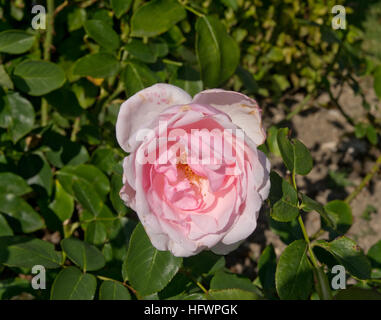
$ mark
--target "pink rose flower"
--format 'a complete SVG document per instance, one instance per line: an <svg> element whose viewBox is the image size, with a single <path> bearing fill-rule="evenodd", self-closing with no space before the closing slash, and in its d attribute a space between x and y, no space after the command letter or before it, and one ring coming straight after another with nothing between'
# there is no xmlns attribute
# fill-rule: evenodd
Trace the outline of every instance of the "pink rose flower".
<svg viewBox="0 0 381 320"><path fill-rule="evenodd" d="M180 88L166 84L156 84L137 93L124 102L120 109L116 126L116 133L119 144L129 154L123 161L123 187L119 193L124 202L136 212L152 243L159 250L169 250L176 256L186 257L194 255L205 249L209 249L218 254L226 254L237 248L256 228L258 215L263 202L268 196L270 185L269 177L270 163L263 153L256 148L265 141L265 132L261 123L261 112L256 101L240 93L218 89L204 90L193 98Z"/></svg>

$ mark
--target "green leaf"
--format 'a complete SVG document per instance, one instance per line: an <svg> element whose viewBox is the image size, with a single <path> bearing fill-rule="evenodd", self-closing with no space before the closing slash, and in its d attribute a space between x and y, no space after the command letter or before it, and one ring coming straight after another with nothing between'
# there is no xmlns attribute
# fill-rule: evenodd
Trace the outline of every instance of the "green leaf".
<svg viewBox="0 0 381 320"><path fill-rule="evenodd" d="M182 263L182 258L175 257L168 251L160 251L153 247L142 225L140 223L135 229L130 240L126 263L127 272L128 278L132 286L143 296L151 294L160 291L168 284L178 271Z"/></svg>
<svg viewBox="0 0 381 320"><path fill-rule="evenodd" d="M216 272L210 283L210 289L214 290L229 289L239 289L254 293L259 296L260 291L251 281L250 279L235 274L224 272L226 271L220 271Z"/></svg>
<svg viewBox="0 0 381 320"><path fill-rule="evenodd" d="M175 0L153 0L138 8L131 18L131 36L136 37L152 37L163 33L169 30L174 25L186 17L186 12L182 5Z"/></svg>
<svg viewBox="0 0 381 320"><path fill-rule="evenodd" d="M284 179L275 171L271 171L270 174L270 182L271 186L269 194L269 199L270 203L272 206L278 201L282 198L283 194L282 187Z"/></svg>
<svg viewBox="0 0 381 320"><path fill-rule="evenodd" d="M319 241L315 244L323 248L333 255L345 268L351 275L359 279L370 279L371 268L370 263L362 251L354 241L346 237L342 237L331 242Z"/></svg>
<svg viewBox="0 0 381 320"><path fill-rule="evenodd" d="M367 254L367 256L371 262L372 266L375 268L381 268L381 240L380 240L372 246L369 250Z"/></svg>
<svg viewBox="0 0 381 320"><path fill-rule="evenodd" d="M293 220L298 216L299 212L298 207L293 204L283 199L279 200L274 206L271 211L271 217L275 220L282 222L288 222Z"/></svg>
<svg viewBox="0 0 381 320"><path fill-rule="evenodd" d="M74 181L81 181L86 182L94 189L101 199L105 199L106 195L110 192L110 185L107 177L96 167L92 165L85 164L81 164L77 166L66 166L57 172L59 182L60 182L65 190L70 194L74 194L72 186L73 186Z"/></svg>
<svg viewBox="0 0 381 320"><path fill-rule="evenodd" d="M87 225L85 233L85 241L86 241L92 244L97 245L103 244L106 240L107 234L105 225L102 222L98 221L92 221Z"/></svg>
<svg viewBox="0 0 381 320"><path fill-rule="evenodd" d="M376 145L378 141L377 131L376 130L372 125L368 125L366 131L366 135L368 140L371 144Z"/></svg>
<svg viewBox="0 0 381 320"><path fill-rule="evenodd" d="M104 205L103 201L97 193L95 189L87 181L74 179L72 186L72 189L75 197L82 205L85 209L91 212L94 216L98 216L102 210Z"/></svg>
<svg viewBox="0 0 381 320"><path fill-rule="evenodd" d="M86 10L78 7L74 7L67 15L67 17L68 31L71 32L81 28L86 20L86 15L87 17Z"/></svg>
<svg viewBox="0 0 381 320"><path fill-rule="evenodd" d="M321 204L305 195L306 194L301 194L302 202L302 209L306 212L315 211L321 215L321 216L324 220L327 226L328 226L334 229L336 228L336 219L331 215L327 213L325 209Z"/></svg>
<svg viewBox="0 0 381 320"><path fill-rule="evenodd" d="M257 300L260 298L255 293L248 291L247 291L240 289L224 289L222 290L209 290L207 295L209 299L214 300Z"/></svg>
<svg viewBox="0 0 381 320"><path fill-rule="evenodd" d="M7 30L0 33L0 52L3 52L11 54L21 54L27 51L32 47L35 40L35 36L20 30Z"/></svg>
<svg viewBox="0 0 381 320"><path fill-rule="evenodd" d="M128 249L128 245L132 234L137 224L137 222L133 220L130 220L124 217L118 219L114 219L111 226L107 226L107 233L109 241L108 244L112 245L112 250L113 258L121 263L125 262L126 257ZM123 280L127 278L126 270L122 268L122 272ZM118 271L118 276L120 276L120 267Z"/></svg>
<svg viewBox="0 0 381 320"><path fill-rule="evenodd" d="M156 62L157 58L157 56L156 51L155 51L153 46L149 44L143 43L143 41L138 39L131 39L125 46L126 49L128 53L138 60L148 63L152 63Z"/></svg>
<svg viewBox="0 0 381 320"><path fill-rule="evenodd" d="M5 173L0 173L0 193L10 193L19 196L28 193L32 191L31 187L27 184L25 180L19 176L13 173L9 172L3 172Z"/></svg>
<svg viewBox="0 0 381 320"><path fill-rule="evenodd" d="M151 49L157 57L164 57L168 55L169 50L167 41L160 37L155 37L157 38L152 38L148 44Z"/></svg>
<svg viewBox="0 0 381 320"><path fill-rule="evenodd" d="M338 170L334 171L329 169L328 172L328 187L332 189L338 187L342 187L344 188L348 186L354 186L354 183L348 179L348 172L343 170L343 171Z"/></svg>
<svg viewBox="0 0 381 320"><path fill-rule="evenodd" d="M84 272L98 270L104 267L105 261L103 254L94 246L75 238L66 238L61 241L61 246L62 248L69 258L71 260L82 269Z"/></svg>
<svg viewBox="0 0 381 320"><path fill-rule="evenodd" d="M96 287L96 278L91 274L85 274L81 272L78 268L72 266L62 270L55 279L51 289L51 300L93 300L95 295Z"/></svg>
<svg viewBox="0 0 381 320"><path fill-rule="evenodd" d="M332 220L336 221L336 227L334 230L338 232L339 234L343 234L347 232L351 226L353 221L352 212L351 208L345 201L339 200L335 200L328 202L324 207L325 210L330 217L330 220Z"/></svg>
<svg viewBox="0 0 381 320"><path fill-rule="evenodd" d="M107 174L111 174L113 170L114 167L117 163L115 159L115 153L113 149L109 147L98 147L93 153L91 157L91 163L100 169L105 173Z"/></svg>
<svg viewBox="0 0 381 320"><path fill-rule="evenodd" d="M203 90L203 84L200 78L200 74L195 70L191 67L186 65L178 69L176 73L170 81L170 83L181 88L187 92L192 96Z"/></svg>
<svg viewBox="0 0 381 320"><path fill-rule="evenodd" d="M169 300L178 299L182 299L183 296L189 292L194 288L196 288L196 286L189 277L189 276L183 273L179 272L178 272L170 282L164 289L160 291L159 295L159 299L162 300L171 299Z"/></svg>
<svg viewBox="0 0 381 320"><path fill-rule="evenodd" d="M61 168L67 165L74 165L72 166L83 164L89 160L89 155L86 148L82 144L78 143L72 141L66 137L52 130L46 130L43 135L43 139L44 149L46 156L50 163L56 167Z"/></svg>
<svg viewBox="0 0 381 320"><path fill-rule="evenodd" d="M285 75L277 74L276 74L272 76L272 83L274 84L275 90L279 90L279 91L283 92L290 87L290 84Z"/></svg>
<svg viewBox="0 0 381 320"><path fill-rule="evenodd" d="M268 130L267 135L267 144L270 150L270 152L277 156L281 156L281 154L278 146L277 135L278 130L275 126L271 126Z"/></svg>
<svg viewBox="0 0 381 320"><path fill-rule="evenodd" d="M70 219L74 211L74 200L72 196L65 191L57 179L55 182L56 185L54 201L49 205L49 208L59 217L60 221L64 222L65 220Z"/></svg>
<svg viewBox="0 0 381 320"><path fill-rule="evenodd" d="M100 45L109 51L113 51L118 49L120 44L118 35L109 24L101 20L87 20L84 24L85 32Z"/></svg>
<svg viewBox="0 0 381 320"><path fill-rule="evenodd" d="M41 96L61 87L65 81L65 73L61 67L53 63L45 61L33 60L27 60L17 65L14 70L15 82L16 87L22 91L30 95L35 96Z"/></svg>
<svg viewBox="0 0 381 320"><path fill-rule="evenodd" d="M276 271L276 286L280 299L293 300L301 299L304 300L309 297L313 284L313 273L307 257L307 243L303 240L296 240L285 249L280 257Z"/></svg>
<svg viewBox="0 0 381 320"><path fill-rule="evenodd" d="M328 278L324 270L324 266L320 267L315 267L313 268L315 287L316 291L319 297L323 300L332 300L332 294L330 285L328 281Z"/></svg>
<svg viewBox="0 0 381 320"><path fill-rule="evenodd" d="M285 244L289 244L293 242L295 240L303 238L303 234L297 219L295 219L289 222L279 222L273 219L269 219L269 225L271 230L280 237L280 238Z"/></svg>
<svg viewBox="0 0 381 320"><path fill-rule="evenodd" d="M35 290L31 288L31 284L29 280L20 278L6 278L8 279L0 280L0 300L10 300L14 297L26 292L30 293Z"/></svg>
<svg viewBox="0 0 381 320"><path fill-rule="evenodd" d="M121 284L115 281L104 281L100 287L99 292L99 299L102 300L131 300L131 296L127 288L126 288Z"/></svg>
<svg viewBox="0 0 381 320"><path fill-rule="evenodd" d="M351 287L347 289L341 290L335 295L334 300L381 300L381 293L380 293L375 290L362 288L355 287Z"/></svg>
<svg viewBox="0 0 381 320"><path fill-rule="evenodd" d="M155 75L146 65L136 62L129 62L123 71L121 78L124 84L127 96L131 96L137 92L156 83L157 79Z"/></svg>
<svg viewBox="0 0 381 320"><path fill-rule="evenodd" d="M0 237L7 236L11 236L13 235L13 231L6 220L4 216L0 213Z"/></svg>
<svg viewBox="0 0 381 320"><path fill-rule="evenodd" d="M295 170L295 173L302 175L306 175L312 170L313 166L313 161L309 151L302 142L296 139L292 139L291 143L287 136L288 134L288 128L282 128L278 130L277 136L278 146L283 160L287 168L292 172Z"/></svg>
<svg viewBox="0 0 381 320"><path fill-rule="evenodd" d="M109 197L112 204L115 210L118 214L118 215L122 215L126 214L128 209L124 203L121 199L119 195L119 193L123 186L122 180L122 176L120 175L113 174L111 178L111 189Z"/></svg>
<svg viewBox="0 0 381 320"><path fill-rule="evenodd" d="M183 43L187 40L186 39L181 29L176 25L175 25L169 29L163 36L163 37L168 44L169 48L178 48ZM182 52L180 53L187 62L192 64L196 62L197 60L196 56L192 53L194 52L187 51L186 53ZM186 51L188 49L183 48L182 50Z"/></svg>
<svg viewBox="0 0 381 320"><path fill-rule="evenodd" d="M15 220L15 225L19 231L26 233L30 233L42 228L44 225L42 218L39 215L26 201L13 194L0 194L0 212L2 212L9 216L13 220ZM14 224L10 222L11 225Z"/></svg>
<svg viewBox="0 0 381 320"><path fill-rule="evenodd" d="M202 300L207 300L204 294L200 293L193 293L189 294L182 294L177 296L173 298L168 298L168 300Z"/></svg>
<svg viewBox="0 0 381 320"><path fill-rule="evenodd" d="M238 9L238 5L237 0L220 0L224 5L233 9L233 10L237 10Z"/></svg>
<svg viewBox="0 0 381 320"><path fill-rule="evenodd" d="M95 78L105 78L116 75L119 70L119 63L117 59L113 55L106 53L97 53L93 54L89 54L81 58L76 62L74 67L73 74L84 77L89 76Z"/></svg>
<svg viewBox="0 0 381 320"><path fill-rule="evenodd" d="M294 169L294 151L292 143L289 140L287 136L290 129L286 128L281 128L279 129L278 130L277 137L278 145L282 158L287 168L292 172Z"/></svg>
<svg viewBox="0 0 381 320"><path fill-rule="evenodd" d="M91 10L90 18L92 19L101 20L111 25L113 25L113 16L112 12L104 7L103 8L99 7L100 8L95 8L95 10Z"/></svg>
<svg viewBox="0 0 381 320"><path fill-rule="evenodd" d="M36 265L42 265L46 268L52 269L60 267L62 262L62 253L54 250L54 244L35 238L29 238L21 236L11 236L9 237L0 237L0 262L8 266L31 268Z"/></svg>
<svg viewBox="0 0 381 320"><path fill-rule="evenodd" d="M50 195L52 191L53 179L52 169L41 153L35 153L31 154L25 153L20 160L18 164L18 171L23 178L27 181L27 183L33 187L35 191L37 191L45 196Z"/></svg>
<svg viewBox="0 0 381 320"><path fill-rule="evenodd" d="M198 254L189 258L185 258L183 262L184 266L191 271L194 276L198 277L202 275L205 276L213 275L218 271L224 268L225 264L225 260L224 256L217 255L209 251L203 251Z"/></svg>
<svg viewBox="0 0 381 320"><path fill-rule="evenodd" d="M111 7L115 14L115 15L118 19L124 14L128 11L131 6L132 2L132 0L110 0L111 4Z"/></svg>
<svg viewBox="0 0 381 320"><path fill-rule="evenodd" d="M306 175L312 170L313 166L313 161L310 153L306 146L301 142L299 140L293 139L294 157L294 162L295 172L298 174L302 175Z"/></svg>
<svg viewBox="0 0 381 320"><path fill-rule="evenodd" d="M216 87L230 78L230 77L235 71L239 62L240 52L237 44L227 33L224 26L216 17L208 16L199 17L196 23L196 51L201 70L201 76L204 84L209 87Z"/></svg>
<svg viewBox="0 0 381 320"><path fill-rule="evenodd" d="M355 125L355 136L360 139L361 138L362 138L366 135L366 131L367 127L366 124L362 123L359 123Z"/></svg>
<svg viewBox="0 0 381 320"><path fill-rule="evenodd" d="M3 65L0 65L0 86L10 89L14 89L13 83L10 78L5 69Z"/></svg>
<svg viewBox="0 0 381 320"><path fill-rule="evenodd" d="M72 89L80 105L83 109L87 109L89 107L94 104L98 95L99 91L98 87L86 79L82 78L81 78L72 85Z"/></svg>
<svg viewBox="0 0 381 320"><path fill-rule="evenodd" d="M78 139L88 144L94 145L98 145L101 144L101 139L102 139L99 126L89 125L83 125L77 135Z"/></svg>
<svg viewBox="0 0 381 320"><path fill-rule="evenodd" d="M59 112L63 117L67 118L72 119L81 115L83 111L76 96L73 91L66 88L61 88L54 91L45 96L45 97L49 104Z"/></svg>
<svg viewBox="0 0 381 320"><path fill-rule="evenodd" d="M4 98L5 106L0 112L0 118L4 119L0 122L0 126L7 128L11 136L12 141L15 143L21 138L33 129L35 118L35 114L34 109L31 103L20 95L20 94L16 92L7 94Z"/></svg>
<svg viewBox="0 0 381 320"><path fill-rule="evenodd" d="M274 248L272 244L269 244L263 251L259 259L258 264L258 274L262 287L267 298L275 298L276 296L275 280L276 264L276 256Z"/></svg>
<svg viewBox="0 0 381 320"><path fill-rule="evenodd" d="M293 187L285 180L281 178L273 171L270 176L271 182L281 179L281 184L272 184L272 189L278 189L281 185L281 190L272 191L272 196L271 194L270 200L274 201L275 197L279 197L281 195L280 199L276 201L271 210L271 217L275 220L282 222L288 222L294 220L299 214L297 193ZM277 196L274 194L277 193Z"/></svg>

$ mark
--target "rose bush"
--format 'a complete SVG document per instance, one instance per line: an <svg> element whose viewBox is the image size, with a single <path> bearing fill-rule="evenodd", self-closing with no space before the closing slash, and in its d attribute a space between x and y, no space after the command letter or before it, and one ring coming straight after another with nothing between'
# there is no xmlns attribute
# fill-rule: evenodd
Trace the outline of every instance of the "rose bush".
<svg viewBox="0 0 381 320"><path fill-rule="evenodd" d="M265 141L265 134L261 122L261 112L255 100L236 92L214 89L201 92L192 100L188 93L177 87L165 84L158 84L140 91L123 103L120 109L116 126L117 138L121 147L130 154L124 160L123 186L120 195L127 205L136 211L153 245L159 250L169 250L176 256L192 256L205 249L209 249L218 254L226 254L233 250L256 229L256 222L262 203L268 196L270 185L269 176L270 164L266 157L257 147Z"/></svg>
<svg viewBox="0 0 381 320"><path fill-rule="evenodd" d="M358 211L352 216L351 201L361 199L363 187L372 193L381 163L379 148L380 120L370 91L359 84L363 75L374 76L375 93L381 98L381 66L375 50L370 50L377 37L377 7L364 2L337 0L290 1L230 0L97 0L48 0L44 1L0 0L0 299L175 300L284 299L381 298L381 241L376 242L365 254L355 242L345 236L363 237L349 229L364 217L371 226L378 218L370 205L359 220ZM324 109L333 107L349 121L337 132L340 142L336 151L323 152L325 161L315 168L312 177L306 177L315 164L304 142L309 141L293 118L298 112L303 119L315 112L322 92L330 97L322 99ZM258 210L268 193L268 162L258 148L272 161L271 186L265 209L260 214L261 226L252 238L227 257L215 254L228 252L256 228ZM340 105L349 85L366 111L361 117L352 118L346 107ZM347 10L347 29L333 30L331 8L342 3ZM265 144L259 109L254 101L241 94L216 89L203 91L216 86L255 97L265 112L269 125ZM344 265L348 288L338 290L330 284L335 278L333 265ZM344 148L354 135L361 141L353 140L363 151L352 165L346 161L349 149ZM35 289L31 282L45 274L46 288ZM115 128L121 104L126 98L118 122L118 138L127 155L116 141ZM320 228L306 228L303 221L307 218L315 227L317 214L320 218ZM316 144L312 153L318 163L323 145ZM325 189L317 193L310 187L314 180ZM325 175L339 157L338 171ZM34 266L43 266L47 272L35 275ZM140 91L157 83L169 83L185 90L162 84ZM356 187L346 178L347 174L356 181ZM362 49L363 38L369 53ZM191 139L199 134L199 143ZM370 170L369 160L376 161Z"/></svg>

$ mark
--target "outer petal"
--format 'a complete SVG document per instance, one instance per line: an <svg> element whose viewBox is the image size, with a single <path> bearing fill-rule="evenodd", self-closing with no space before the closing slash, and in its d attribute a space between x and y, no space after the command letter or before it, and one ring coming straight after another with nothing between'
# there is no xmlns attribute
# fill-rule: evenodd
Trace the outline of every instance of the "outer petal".
<svg viewBox="0 0 381 320"><path fill-rule="evenodd" d="M266 140L266 134L262 126L261 115L261 111L255 100L250 98L243 94L232 91L227 91L220 89L209 89L201 92L194 97L192 103L206 104L210 105L229 115L233 122L233 123L242 128L249 137L253 140L256 145L260 145Z"/></svg>
<svg viewBox="0 0 381 320"><path fill-rule="evenodd" d="M227 245L220 242L218 244L211 248L211 251L215 253L215 254L224 255L225 255L237 249L241 244L244 240L242 240L235 243Z"/></svg>
<svg viewBox="0 0 381 320"><path fill-rule="evenodd" d="M252 176L253 172L247 168L248 182L248 192L245 206L244 210L238 218L236 222L226 235L222 240L222 244L230 245L247 238L255 229L257 225L257 220L258 214L262 204L262 200L260 196L256 190L255 191L254 182Z"/></svg>
<svg viewBox="0 0 381 320"><path fill-rule="evenodd" d="M267 199L269 194L270 188L270 175L269 177L270 169L270 162L264 153L259 150L258 151L258 159L261 164L264 171L264 178L262 183L257 189L261 198L263 201Z"/></svg>
<svg viewBox="0 0 381 320"><path fill-rule="evenodd" d="M140 128L148 128L150 123L166 108L173 105L186 104L191 101L191 96L181 89L175 86L163 83L159 83L138 92L123 103L120 109L116 125L116 134L118 142L123 149L128 152L133 151L138 143L137 142L134 136Z"/></svg>

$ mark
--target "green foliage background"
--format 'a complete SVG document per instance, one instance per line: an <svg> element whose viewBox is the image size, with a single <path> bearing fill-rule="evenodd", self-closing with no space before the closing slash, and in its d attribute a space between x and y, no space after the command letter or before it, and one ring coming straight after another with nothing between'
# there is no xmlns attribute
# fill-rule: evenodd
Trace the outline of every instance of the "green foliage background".
<svg viewBox="0 0 381 320"><path fill-rule="evenodd" d="M289 140L287 129L270 128L268 140L263 150L282 157L292 176L284 178L272 172L273 186L269 200L271 228L289 245L277 262L273 246L265 248L258 263L258 278L250 279L229 272L225 265L225 258L206 251L192 258L181 259L154 249L131 209L125 207L119 197L122 181L121 161L125 155L115 141L115 122L121 102L138 91L157 82L167 82L181 87L192 95L206 88L221 87L254 95L259 102L275 104L296 93L303 93L308 100L324 91L329 91L336 82L349 84L363 98L363 108L370 109L359 87L356 78L365 75L374 76L376 93L381 97L381 71L375 24L379 29L380 4L363 26L361 13L372 4L327 0L274 0L270 1L248 0L186 1L166 0L36 1L47 9L47 30L34 30L30 23L36 17L28 0L0 0L0 298L21 297L43 299L301 299L332 298L327 278L334 263L342 263L357 282L356 286L338 293L334 298L363 296L380 299L381 251L379 242L365 255L351 240L343 236L353 221L349 202L338 200L322 205L297 191L295 174L307 175L313 164L308 150L299 140ZM321 213L323 229L330 231L330 240L311 243L306 235L300 213L313 211ZM361 123L348 119L356 129L356 135L377 145L379 129L377 119L370 118L369 122ZM331 27L331 8L337 4L348 5L348 29L335 31ZM33 290L30 285L31 269L37 263L47 268L47 290ZM285 110L291 116L301 110Z"/></svg>

